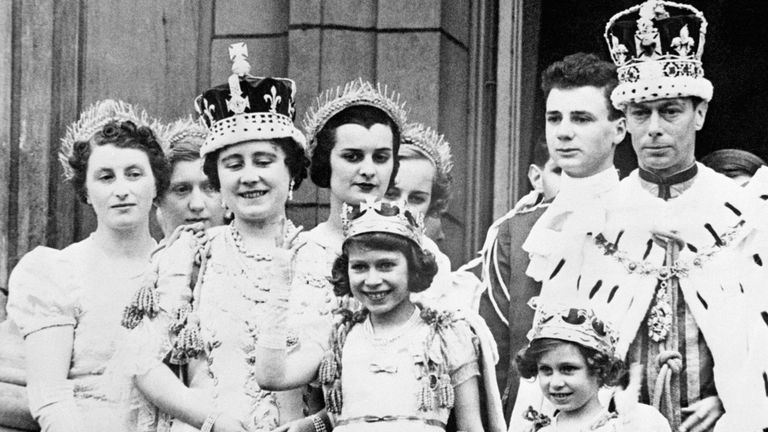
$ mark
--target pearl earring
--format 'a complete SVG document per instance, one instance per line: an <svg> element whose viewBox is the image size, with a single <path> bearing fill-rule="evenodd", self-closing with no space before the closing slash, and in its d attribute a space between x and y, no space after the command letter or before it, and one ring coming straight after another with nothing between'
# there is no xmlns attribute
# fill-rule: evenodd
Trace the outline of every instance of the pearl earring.
<svg viewBox="0 0 768 432"><path fill-rule="evenodd" d="M295 182L292 178L289 183L288 200L288 201L292 201L293 199L293 194Z"/></svg>

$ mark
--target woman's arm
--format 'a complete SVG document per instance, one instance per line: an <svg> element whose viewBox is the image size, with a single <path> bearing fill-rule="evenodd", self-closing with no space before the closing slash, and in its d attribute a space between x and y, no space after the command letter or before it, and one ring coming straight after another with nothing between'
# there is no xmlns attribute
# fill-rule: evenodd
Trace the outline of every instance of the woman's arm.
<svg viewBox="0 0 768 432"><path fill-rule="evenodd" d="M75 404L72 383L67 379L73 350L74 330L72 326L57 326L42 329L26 336L24 343L26 359L27 389L30 411L39 424L43 432L76 432L83 429L82 417Z"/></svg>
<svg viewBox="0 0 768 432"><path fill-rule="evenodd" d="M324 353L321 347L316 343L301 344L298 349L288 353L284 347L277 348L258 345L255 352L256 362L254 370L256 379L260 387L266 390L276 391L287 390L300 387L309 383L314 380Z"/></svg>
<svg viewBox="0 0 768 432"><path fill-rule="evenodd" d="M200 429L209 417L215 418L212 430L216 432L246 432L247 428L240 420L226 414L213 411L214 403L209 397L202 397L202 392L196 392L183 385L181 381L162 363L143 375L135 377L135 384L148 400L173 417L196 428Z"/></svg>
<svg viewBox="0 0 768 432"><path fill-rule="evenodd" d="M483 432L479 401L480 399L478 377L474 376L455 387L455 396L454 411L456 418L458 430L469 432Z"/></svg>

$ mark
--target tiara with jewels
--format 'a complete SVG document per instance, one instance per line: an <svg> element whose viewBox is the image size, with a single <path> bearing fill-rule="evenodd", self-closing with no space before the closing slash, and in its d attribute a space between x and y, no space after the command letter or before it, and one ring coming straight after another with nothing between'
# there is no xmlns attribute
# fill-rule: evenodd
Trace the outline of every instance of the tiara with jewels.
<svg viewBox="0 0 768 432"><path fill-rule="evenodd" d="M436 131L419 123L410 123L405 126L402 137L402 145L415 147L419 152L426 156L443 176L448 176L452 170L453 166L450 144L445 140L443 135L439 135Z"/></svg>
<svg viewBox="0 0 768 432"><path fill-rule="evenodd" d="M406 122L405 102L401 102L399 93L394 92L390 93L386 85L377 84L375 87L370 83L359 78L344 85L324 92L317 97L316 104L307 111L303 123L311 153L316 146L316 136L330 119L343 110L352 106L362 105L371 106L382 110L392 119L401 134Z"/></svg>
<svg viewBox="0 0 768 432"><path fill-rule="evenodd" d="M345 239L365 233L388 233L398 235L409 239L421 247L424 234L424 218L421 213L413 211L406 206L404 202L394 203L379 201L369 198L358 206L354 206L344 203L342 207L342 228Z"/></svg>
<svg viewBox="0 0 768 432"><path fill-rule="evenodd" d="M94 103L82 112L78 120L70 125L61 141L59 153L59 160L63 170L64 177L68 180L74 178L74 171L68 163L73 151L74 143L80 141L88 141L100 130L106 125L112 122L130 121L139 126L150 126L151 121L149 116L143 109L125 102L108 99Z"/></svg>
<svg viewBox="0 0 768 432"><path fill-rule="evenodd" d="M596 350L603 353L613 356L618 338L618 333L606 322L600 319L591 308L584 308L560 305L545 305L541 304L539 297L533 297L528 304L537 311L533 326L527 336L530 341L545 338L557 339L576 343Z"/></svg>
<svg viewBox="0 0 768 432"><path fill-rule="evenodd" d="M156 120L152 125L152 128L156 133L166 157L170 155L171 151L177 143L184 141L189 142L199 147L201 147L209 133L208 128L198 120L194 119L191 115L167 124Z"/></svg>
<svg viewBox="0 0 768 432"><path fill-rule="evenodd" d="M696 96L708 101L712 98L713 89L711 82L705 78L701 60L703 54L707 22L702 12L689 5L661 0L649 0L614 15L606 25L604 37L609 49L611 57L617 68L619 84L611 96L614 106L620 108L627 103L677 97Z"/></svg>

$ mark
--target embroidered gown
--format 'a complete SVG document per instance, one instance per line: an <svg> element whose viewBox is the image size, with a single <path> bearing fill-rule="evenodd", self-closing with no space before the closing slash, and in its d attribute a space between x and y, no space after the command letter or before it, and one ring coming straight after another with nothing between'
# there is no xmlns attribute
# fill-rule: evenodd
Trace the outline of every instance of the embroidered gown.
<svg viewBox="0 0 768 432"><path fill-rule="evenodd" d="M71 362L68 379L74 386L74 400L79 412L75 414L81 423L81 431L132 431L135 427L135 420L128 411L109 395L104 370L118 343L128 332L119 324L123 308L141 284L147 268L138 268L128 274L118 274L114 271L105 271L112 266L100 251L91 237L61 250L39 247L25 255L13 271L9 280L10 294L7 307L9 316L16 323L24 337L38 331L53 327L65 326L73 329L74 335ZM56 425L42 424L43 430L57 431Z"/></svg>
<svg viewBox="0 0 768 432"><path fill-rule="evenodd" d="M306 389L277 392L261 390L252 374L253 353L259 334L257 324L265 312L269 289L261 275L268 273L272 261L244 256L236 247L230 226L209 230L210 252L197 277L203 280L194 293L187 283L159 283L157 287L160 313L154 320L145 319L132 333L127 363L131 375L142 375L169 355L179 355L172 345L179 342L177 333L164 331L179 311L195 303L204 351L198 356L191 356L187 362L188 387L199 394L203 400L211 400L211 412L221 411L240 419L253 431L269 431L280 425L317 411L321 405L304 403ZM292 349L300 344L323 343L329 329L333 297L322 275L326 273L323 265L311 260L297 261L290 303L288 348ZM169 426L164 416L158 421L151 408L139 394L133 393L133 405L145 413L140 418L140 430L157 430L192 431L198 430L177 420Z"/></svg>

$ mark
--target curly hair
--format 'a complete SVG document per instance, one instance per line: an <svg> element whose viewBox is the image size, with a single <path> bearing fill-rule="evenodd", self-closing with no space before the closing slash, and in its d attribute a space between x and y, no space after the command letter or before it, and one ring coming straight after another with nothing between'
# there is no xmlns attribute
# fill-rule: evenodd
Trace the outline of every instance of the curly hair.
<svg viewBox="0 0 768 432"><path fill-rule="evenodd" d="M565 57L560 61L554 62L541 74L541 88L546 99L553 88L562 89L569 89L588 86L592 86L603 90L606 106L609 112L608 119L615 120L623 116L623 112L616 109L612 104L610 98L611 94L618 84L616 67L613 63L600 59L596 54L579 52Z"/></svg>
<svg viewBox="0 0 768 432"><path fill-rule="evenodd" d="M269 140L272 144L276 145L282 149L285 154L285 163L289 170L289 174L294 181L293 190L297 190L307 175L309 164L309 160L306 156L304 149L297 145L292 138L278 138ZM203 164L203 170L215 190L220 191L220 181L218 173L218 161L221 151L228 147L224 147L206 155Z"/></svg>
<svg viewBox="0 0 768 432"><path fill-rule="evenodd" d="M538 374L538 363L544 354L563 344L569 344L575 346L579 351L584 359L590 374L598 377L599 383L603 385L611 386L619 384L626 372L624 361L580 344L559 339L548 338L534 339L528 347L523 348L516 355L514 361L521 376L526 379L535 378Z"/></svg>
<svg viewBox="0 0 768 432"><path fill-rule="evenodd" d="M390 188L394 183L399 165L397 156L401 140L401 132L393 120L382 110L371 106L361 105L355 105L341 111L330 119L317 134L316 140L317 144L311 155L310 175L311 179L316 186L323 188L329 188L331 175L330 156L332 150L336 143L336 129L340 126L346 124L357 124L369 129L376 124L383 124L390 127L393 137L393 167L389 182Z"/></svg>
<svg viewBox="0 0 768 432"><path fill-rule="evenodd" d="M143 151L148 158L155 183L157 197L163 196L169 186L171 173L170 167L153 131L149 127L137 125L130 121L106 123L90 140L76 141L73 145L72 153L67 160L74 173L71 180L76 193L79 198L83 203L87 203L88 198L86 184L88 164L92 149L97 146L110 145L120 148L129 148Z"/></svg>
<svg viewBox="0 0 768 432"><path fill-rule="evenodd" d="M334 293L338 296L351 295L349 280L349 253L350 249L399 251L405 256L408 266L408 291L416 293L426 290L430 286L438 268L434 255L430 252L421 248L412 241L395 234L379 232L369 232L352 237L346 240L343 245L341 254L333 263L331 281L334 285Z"/></svg>
<svg viewBox="0 0 768 432"><path fill-rule="evenodd" d="M443 173L435 167L431 190L431 200L425 216L439 217L447 210L452 194L452 186L453 180L450 173ZM413 160L422 159L432 162L421 150L413 146L404 146L398 156L400 161L405 160Z"/></svg>

